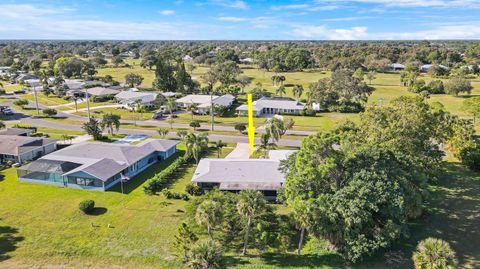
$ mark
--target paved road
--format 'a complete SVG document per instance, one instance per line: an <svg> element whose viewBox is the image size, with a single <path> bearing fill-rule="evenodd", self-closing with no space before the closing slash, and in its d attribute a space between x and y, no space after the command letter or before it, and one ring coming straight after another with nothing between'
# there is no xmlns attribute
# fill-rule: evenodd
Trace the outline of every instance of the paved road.
<svg viewBox="0 0 480 269"><path fill-rule="evenodd" d="M83 131L80 124L76 125L50 121L34 118L23 118L16 121L23 123L35 126L58 129L62 130ZM210 140L221 140L225 142L244 143L249 143L247 135L242 136L228 135L213 134L209 134L208 136ZM120 128L118 133L129 134L143 134L151 136L158 135L157 131L153 130L140 129ZM276 144L283 146L288 146L299 147L301 144L301 140L282 139ZM177 138L176 132L169 132L168 137ZM255 141L256 145L260 143L260 139L256 137Z"/></svg>

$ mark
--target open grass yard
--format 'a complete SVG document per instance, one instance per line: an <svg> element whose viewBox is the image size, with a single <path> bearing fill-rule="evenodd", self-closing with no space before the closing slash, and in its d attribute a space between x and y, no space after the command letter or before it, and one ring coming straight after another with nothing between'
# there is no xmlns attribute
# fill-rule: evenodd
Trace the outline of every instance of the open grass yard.
<svg viewBox="0 0 480 269"><path fill-rule="evenodd" d="M37 92L37 97L39 104L41 104L47 106L53 106L57 105L66 104L70 102L71 101L65 100L65 99L53 96L47 96L41 92ZM30 101L35 102L35 97L33 93L29 93L21 96L21 98L26 99Z"/></svg>
<svg viewBox="0 0 480 269"><path fill-rule="evenodd" d="M186 202L179 200L167 200L162 196L148 196L143 193L142 184L148 179L171 163L176 158L171 158L164 162L154 165L125 185L125 194L121 194L119 185L106 193L60 188L46 185L19 183L16 179L15 169L8 169L0 172L0 195L2 199L2 210L0 210L0 262L16 265L20 264L39 265L65 264L81 266L92 264L101 268L114 265L135 268L148 265L160 268L180 267L173 259L170 249L173 237L182 218L182 212ZM171 188L177 191L184 191L184 187L190 180L195 168L195 165L189 165L180 172L180 177ZM85 215L78 210L79 201L92 198L96 203L96 208L92 215ZM223 148L222 157L230 152L232 148ZM180 156L184 151L180 151L176 156ZM211 153L212 158L217 153Z"/></svg>
<svg viewBox="0 0 480 269"><path fill-rule="evenodd" d="M96 117L100 117L101 118L104 113L111 113L122 116L121 117L121 119L126 120L130 120L139 121L151 119L151 118L153 114L152 112L140 113L130 111L125 109L119 108L101 108L103 109L93 110L91 111L92 115ZM80 111L73 114L77 115L84 116L86 117L88 113L86 112L88 111Z"/></svg>
<svg viewBox="0 0 480 269"><path fill-rule="evenodd" d="M6 266L19 265L88 265L95 269L114 266L136 268L147 266L155 268L178 268L182 266L173 260L171 245L177 226L181 222L186 202L179 200L167 200L161 196L148 196L144 194L141 187L144 181L173 161L173 157L167 162L155 165L125 185L126 194L121 194L119 187L104 193L61 188L34 184L17 183L15 169L8 169L0 172L0 195L2 199L2 209L0 213L0 259ZM478 217L478 209L480 205L480 194L478 190L480 175L469 171L454 162L445 163L445 170L431 188L429 209L423 217L412 223L410 237L397 241L389 252L380 252L358 264L348 266L339 255L334 252L324 250L322 241L311 240L305 245L302 258L297 258L292 252L284 253L278 251L241 257L233 253L227 253L227 264L233 268L411 268L411 253L419 240L431 236L445 239L451 243L456 252L462 268L478 268L480 264L480 250L477 246L480 236L480 221ZM195 165L191 164L181 171L178 179L170 188L175 191L183 192L195 169ZM97 207L93 215L84 215L77 208L79 202L86 199L94 199ZM222 156L228 155L232 148L228 147L223 149ZM289 213L283 207L277 206L278 212ZM216 152L211 152L210 156L216 156Z"/></svg>

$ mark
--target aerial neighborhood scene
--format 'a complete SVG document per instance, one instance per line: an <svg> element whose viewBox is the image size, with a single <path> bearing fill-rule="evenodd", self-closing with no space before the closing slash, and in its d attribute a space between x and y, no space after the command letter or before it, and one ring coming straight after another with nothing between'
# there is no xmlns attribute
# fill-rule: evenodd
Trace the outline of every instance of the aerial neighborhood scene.
<svg viewBox="0 0 480 269"><path fill-rule="evenodd" d="M191 268L195 269L252 268L474 269L480 267L480 133L480 1L472 0L277 0L52 1L0 0L0 268L68 269L73 268Z"/></svg>

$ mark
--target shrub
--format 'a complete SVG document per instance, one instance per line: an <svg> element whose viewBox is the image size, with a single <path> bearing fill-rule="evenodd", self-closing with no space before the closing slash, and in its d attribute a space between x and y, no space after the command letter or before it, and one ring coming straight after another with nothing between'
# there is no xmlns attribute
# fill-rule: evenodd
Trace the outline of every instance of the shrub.
<svg viewBox="0 0 480 269"><path fill-rule="evenodd" d="M196 184L191 182L186 185L185 190L188 194L195 196L197 196L201 195L201 188Z"/></svg>
<svg viewBox="0 0 480 269"><path fill-rule="evenodd" d="M460 152L459 154L459 158L463 164L467 166L470 169L476 171L480 171L480 148L477 143L473 145L468 147L463 148Z"/></svg>
<svg viewBox="0 0 480 269"><path fill-rule="evenodd" d="M236 125L235 123L234 129L240 132L241 133L245 132L246 128L246 125L242 123L237 123Z"/></svg>
<svg viewBox="0 0 480 269"><path fill-rule="evenodd" d="M415 268L419 269L424 268L441 268L450 269L457 268L458 263L455 257L455 253L447 242L440 239L432 238L427 238L419 243L416 250L413 255L413 259Z"/></svg>
<svg viewBox="0 0 480 269"><path fill-rule="evenodd" d="M187 194L183 193L173 192L168 189L164 189L161 193L166 197L164 198L170 199L183 200L188 201L190 198Z"/></svg>
<svg viewBox="0 0 480 269"><path fill-rule="evenodd" d="M91 213L95 206L95 202L92 200L85 200L79 203L79 209L86 214Z"/></svg>
<svg viewBox="0 0 480 269"><path fill-rule="evenodd" d="M198 128L200 127L200 123L197 121L191 121L189 125L190 127L194 128L195 131L197 127Z"/></svg>
<svg viewBox="0 0 480 269"><path fill-rule="evenodd" d="M183 157L179 157L166 168L152 177L147 183L144 187L144 192L148 195L152 195L163 190L165 188L170 184L172 179L172 175L180 169L186 162L187 158Z"/></svg>
<svg viewBox="0 0 480 269"><path fill-rule="evenodd" d="M19 99L17 100L16 100L12 103L15 105L23 108L25 106L29 104L28 100L24 99Z"/></svg>
<svg viewBox="0 0 480 269"><path fill-rule="evenodd" d="M47 108L43 109L43 114L44 114L49 117L53 116L57 114L57 110L56 110L52 108Z"/></svg>

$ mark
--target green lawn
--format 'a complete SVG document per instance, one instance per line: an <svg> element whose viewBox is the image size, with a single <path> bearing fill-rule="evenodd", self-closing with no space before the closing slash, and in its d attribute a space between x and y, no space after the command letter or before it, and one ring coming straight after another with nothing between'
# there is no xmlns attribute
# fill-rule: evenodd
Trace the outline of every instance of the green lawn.
<svg viewBox="0 0 480 269"><path fill-rule="evenodd" d="M128 266L132 268L139 266L153 266L163 268L179 267L171 255L170 247L186 202L178 200L167 200L161 196L148 196L144 194L141 185L155 173L161 170L176 158L172 158L165 162L154 165L125 185L125 193L121 195L119 185L113 191L101 192L68 189L38 184L20 183L16 180L16 169L8 169L0 172L0 197L2 197L2 207L0 211L0 261L5 260L13 266L21 264L40 265L65 264L82 266L86 264ZM185 186L190 180L195 168L194 164L189 166L182 173L182 177L171 187L178 191L183 191ZM78 210L79 202L86 199L94 199L97 208L94 215L85 215ZM222 157L230 152L232 148L224 148ZM212 158L217 153L212 153Z"/></svg>
<svg viewBox="0 0 480 269"><path fill-rule="evenodd" d="M177 200L166 200L161 196L146 196L142 191L141 184L155 172L161 170L166 163L155 165L126 185L126 195L119 194L119 188L103 193L16 182L15 169L8 169L0 172L0 197L2 197L2 209L0 213L0 260L4 259L7 265L28 264L42 265L63 264L78 266L88 264L100 267L121 266L131 267L176 268L181 265L172 261L170 248L177 226L182 218L185 202ZM478 188L480 181L480 174L468 171L456 163L450 162L445 164L445 171L430 189L430 202L425 215L411 224L411 234L409 238L400 240L392 246L391 252L380 252L360 263L349 267L374 269L387 268L411 268L411 254L418 241L429 236L439 237L449 241L456 252L462 268L478 268L480 264L480 250L477 246L480 239L480 222L478 210L480 206L480 195ZM231 268L343 268L345 264L339 255L323 250L321 241L312 240L306 244L301 259L292 254L273 253L242 258L229 252L227 260ZM78 203L85 199L92 199L96 201L97 210L95 215L87 216L77 210ZM192 176L195 166L191 165L181 173L181 177L171 188L175 191L182 191ZM388 264L385 257L391 256L393 252L399 262ZM225 148L222 153L224 157L232 148ZM287 212L280 207L278 212Z"/></svg>

